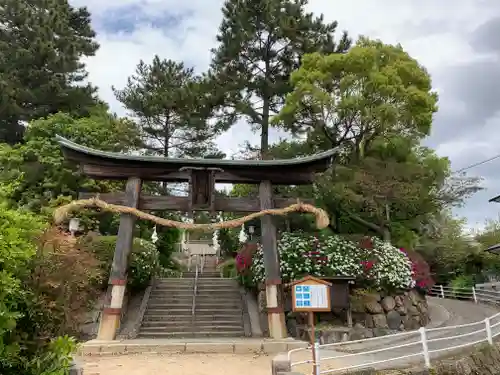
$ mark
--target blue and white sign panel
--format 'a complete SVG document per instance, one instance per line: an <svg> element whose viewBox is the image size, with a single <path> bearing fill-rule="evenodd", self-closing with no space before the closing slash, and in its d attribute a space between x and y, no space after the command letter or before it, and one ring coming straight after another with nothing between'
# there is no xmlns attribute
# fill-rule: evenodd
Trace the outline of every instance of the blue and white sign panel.
<svg viewBox="0 0 500 375"><path fill-rule="evenodd" d="M302 309L329 309L328 296L328 285L294 285L295 299L295 308Z"/></svg>

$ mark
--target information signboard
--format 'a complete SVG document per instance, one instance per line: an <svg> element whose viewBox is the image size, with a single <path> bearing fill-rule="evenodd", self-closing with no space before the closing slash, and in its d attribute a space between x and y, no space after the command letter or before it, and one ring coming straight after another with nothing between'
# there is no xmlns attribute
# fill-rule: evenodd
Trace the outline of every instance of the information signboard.
<svg viewBox="0 0 500 375"><path fill-rule="evenodd" d="M291 284L292 288L292 310L298 312L312 312L331 311L330 289L330 283L324 281L310 276L306 277L306 278L296 281Z"/></svg>

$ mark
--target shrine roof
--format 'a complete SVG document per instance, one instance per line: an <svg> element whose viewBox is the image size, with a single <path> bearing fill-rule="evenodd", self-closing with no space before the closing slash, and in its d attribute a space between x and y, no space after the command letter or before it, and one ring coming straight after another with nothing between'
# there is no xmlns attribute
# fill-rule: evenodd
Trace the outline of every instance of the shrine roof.
<svg viewBox="0 0 500 375"><path fill-rule="evenodd" d="M73 142L61 136L56 136L64 154L67 159L79 163L83 168L83 173L95 178L120 179L139 174L138 177L148 180L177 181L185 181L185 178L167 174L189 169L215 169L226 174L239 175L242 179L235 179L230 176L224 177L221 173L217 182L245 182L252 183L258 180L270 179L273 183L293 184L310 183L312 178L305 178L305 174L311 174L325 171L330 166L338 150L333 149L310 156L291 159L252 160L207 159L197 158L172 158L157 156L143 156L97 150ZM297 174L297 178L292 177L289 173Z"/></svg>

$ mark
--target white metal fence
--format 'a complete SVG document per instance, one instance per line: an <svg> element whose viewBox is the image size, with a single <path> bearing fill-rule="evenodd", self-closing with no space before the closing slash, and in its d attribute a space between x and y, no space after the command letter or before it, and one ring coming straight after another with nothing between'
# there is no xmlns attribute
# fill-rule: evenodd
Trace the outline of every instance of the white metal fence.
<svg viewBox="0 0 500 375"><path fill-rule="evenodd" d="M430 367L432 360L464 348L481 343L493 344L493 339L500 335L500 312L480 321L457 325L429 329L423 327L418 330L359 340L320 345L316 344L312 347L291 350L287 354L293 368L307 364L313 365L312 350L315 350L317 359L313 374L315 375L336 373L367 368L383 369L389 367L393 368L421 364ZM479 303L494 305L500 305L500 291L471 288L454 288L443 286L435 286L428 294L441 298L450 298Z"/></svg>

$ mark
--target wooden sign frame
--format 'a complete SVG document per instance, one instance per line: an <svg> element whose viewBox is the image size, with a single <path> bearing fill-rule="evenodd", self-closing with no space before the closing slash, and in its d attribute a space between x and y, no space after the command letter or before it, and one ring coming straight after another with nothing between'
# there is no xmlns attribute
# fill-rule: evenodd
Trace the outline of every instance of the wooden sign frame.
<svg viewBox="0 0 500 375"><path fill-rule="evenodd" d="M331 301L330 288L332 284L330 283L312 276L307 276L302 279L293 282L288 285L292 288L292 310L295 312L331 312ZM296 307L296 286L318 286L316 285L327 286L326 300L327 298L327 307L323 308L305 307Z"/></svg>

